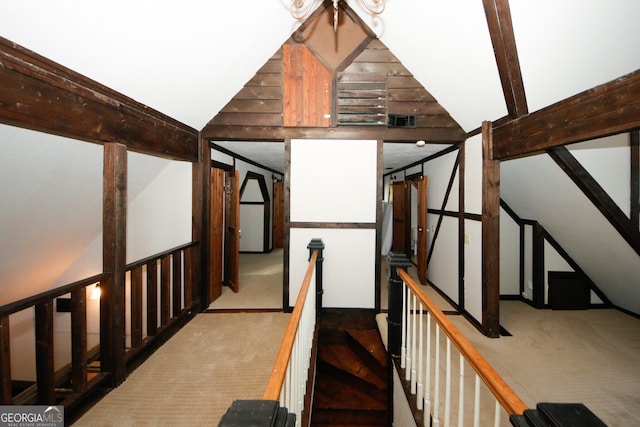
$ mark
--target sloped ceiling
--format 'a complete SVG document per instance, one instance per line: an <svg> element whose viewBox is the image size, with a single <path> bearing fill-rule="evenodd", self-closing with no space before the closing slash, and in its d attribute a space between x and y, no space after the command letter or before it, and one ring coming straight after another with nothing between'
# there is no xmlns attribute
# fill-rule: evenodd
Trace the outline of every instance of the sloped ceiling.
<svg viewBox="0 0 640 427"><path fill-rule="evenodd" d="M217 114L293 32L297 24L288 13L288 0L248 0L237 2L202 0L141 2L114 0L107 3L66 0L3 1L0 17L0 35L74 70L197 129L202 129L211 117ZM484 120L495 120L506 115L506 108L481 0L440 1L436 0L388 0L385 12L374 20L355 0L348 0L350 4L401 62L467 132L478 128ZM627 0L539 0L534 2L511 1L511 12L529 110L535 110L640 68L640 33L637 29L640 2ZM11 198L25 198L31 190L25 183L13 182L11 195L3 179L0 202L3 206ZM66 163L62 152L52 152L46 160L30 159L35 181L45 168L45 163ZM43 206L53 224L62 224L71 221L65 214ZM12 218L10 227L27 230L33 225L27 217ZM0 127L0 145L12 137L10 130ZM525 217L533 217L533 211L518 213ZM7 242L3 228L2 253ZM15 142L25 143L31 136L27 136ZM28 243L34 248L40 243L36 240Z"/></svg>

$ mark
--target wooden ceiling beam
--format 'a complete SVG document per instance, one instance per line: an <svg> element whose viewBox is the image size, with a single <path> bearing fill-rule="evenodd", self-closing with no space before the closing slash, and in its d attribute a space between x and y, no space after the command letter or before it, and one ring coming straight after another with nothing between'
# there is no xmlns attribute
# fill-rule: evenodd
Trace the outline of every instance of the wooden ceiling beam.
<svg viewBox="0 0 640 427"><path fill-rule="evenodd" d="M0 37L0 123L94 143L116 142L126 145L128 150L172 159L194 161L198 159L198 131L88 78L20 46Z"/></svg>
<svg viewBox="0 0 640 427"><path fill-rule="evenodd" d="M508 0L483 0L484 7L502 87L509 116L515 118L528 114L528 108L516 45Z"/></svg>
<svg viewBox="0 0 640 427"><path fill-rule="evenodd" d="M611 82L598 86L523 117L515 119L494 128L494 159L501 160L520 157L540 152L550 148L632 130L640 127L640 69Z"/></svg>
<svg viewBox="0 0 640 427"><path fill-rule="evenodd" d="M412 142L423 140L430 144L449 144L463 142L466 138L466 133L460 128L393 128L369 126L365 127L310 128L282 127L247 126L223 126L209 124L202 131L203 137L209 140L236 140L259 141L283 141L287 139L367 139L376 140L381 139L387 142Z"/></svg>

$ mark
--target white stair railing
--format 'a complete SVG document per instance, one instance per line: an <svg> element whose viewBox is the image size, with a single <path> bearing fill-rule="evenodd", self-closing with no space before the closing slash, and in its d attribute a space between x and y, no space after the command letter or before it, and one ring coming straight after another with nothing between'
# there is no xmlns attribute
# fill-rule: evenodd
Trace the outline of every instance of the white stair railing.
<svg viewBox="0 0 640 427"><path fill-rule="evenodd" d="M417 408L424 410L424 426L464 426L465 419L472 420L472 426L501 425L501 415L505 413L509 416L515 414L522 414L527 407L515 393L424 292L416 282L402 269L398 267L397 272L402 288L402 314L400 364L404 371L409 390ZM459 364L452 363L452 352L457 352L459 356ZM465 365L473 368L473 374L469 375L465 373ZM455 374L458 378L457 387L452 379ZM471 413L471 418L466 418L466 413ZM476 377L471 385L471 376Z"/></svg>
<svg viewBox="0 0 640 427"><path fill-rule="evenodd" d="M281 406L287 408L288 412L296 414L296 426L300 426L302 421L302 414L305 409L305 398L307 386L316 321L316 292L311 287L311 283L315 284L316 273L315 268L319 255L319 250L313 250L307 271L300 290L277 357L272 372L270 379L263 396L263 400L278 400Z"/></svg>

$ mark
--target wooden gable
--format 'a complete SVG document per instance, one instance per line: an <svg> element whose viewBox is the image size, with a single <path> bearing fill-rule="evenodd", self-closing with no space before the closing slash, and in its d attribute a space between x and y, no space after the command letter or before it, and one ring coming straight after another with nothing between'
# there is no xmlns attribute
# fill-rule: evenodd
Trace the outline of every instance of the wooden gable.
<svg viewBox="0 0 640 427"><path fill-rule="evenodd" d="M289 138L324 138L383 139L389 141L409 141L424 140L431 143L453 143L465 140L466 133L377 37L347 4L340 3L339 25L336 33L333 29L333 8L326 1L292 36L227 105L203 128L203 136L208 139L247 140L281 140Z"/></svg>

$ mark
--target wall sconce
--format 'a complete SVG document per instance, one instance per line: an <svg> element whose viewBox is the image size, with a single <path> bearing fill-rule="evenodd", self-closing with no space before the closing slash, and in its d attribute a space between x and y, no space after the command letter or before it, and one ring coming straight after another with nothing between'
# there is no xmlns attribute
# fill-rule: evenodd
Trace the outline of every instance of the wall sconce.
<svg viewBox="0 0 640 427"><path fill-rule="evenodd" d="M94 287L91 293L90 300L99 300L101 295L100 283L97 283Z"/></svg>

